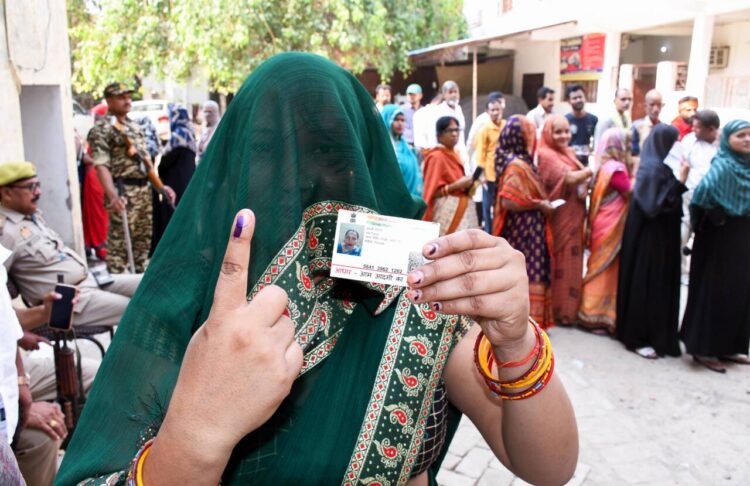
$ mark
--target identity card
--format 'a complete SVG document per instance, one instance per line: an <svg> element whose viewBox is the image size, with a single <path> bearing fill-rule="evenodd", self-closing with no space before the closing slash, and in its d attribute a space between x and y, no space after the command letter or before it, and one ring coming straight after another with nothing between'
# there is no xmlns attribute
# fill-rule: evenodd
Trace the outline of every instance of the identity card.
<svg viewBox="0 0 750 486"><path fill-rule="evenodd" d="M389 285L407 286L407 273L429 261L422 256L423 245L439 237L439 224L430 222L344 210L340 210L338 215L330 276Z"/></svg>

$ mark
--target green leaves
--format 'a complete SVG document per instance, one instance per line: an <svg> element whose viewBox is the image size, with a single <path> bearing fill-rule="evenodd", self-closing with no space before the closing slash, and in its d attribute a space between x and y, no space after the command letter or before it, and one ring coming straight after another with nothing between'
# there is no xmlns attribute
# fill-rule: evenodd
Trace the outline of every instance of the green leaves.
<svg viewBox="0 0 750 486"><path fill-rule="evenodd" d="M395 71L409 72L408 50L459 38L465 31L461 0L279 0L272 2L255 0L67 0L73 63L73 81L75 90L99 93L111 80L129 80L149 75L183 82L192 75L202 73L208 77L211 88L223 92L235 91L253 68L272 55L289 49L319 53L358 73L369 67L376 68L383 80L389 79Z"/></svg>

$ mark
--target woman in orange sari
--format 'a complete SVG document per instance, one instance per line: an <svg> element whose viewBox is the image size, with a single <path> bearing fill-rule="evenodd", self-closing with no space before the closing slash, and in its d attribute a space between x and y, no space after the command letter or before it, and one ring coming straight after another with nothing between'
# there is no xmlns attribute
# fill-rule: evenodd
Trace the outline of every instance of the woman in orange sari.
<svg viewBox="0 0 750 486"><path fill-rule="evenodd" d="M580 324L585 328L600 333L614 334L615 329L619 254L632 186L631 182L632 172L627 132L617 128L611 128L604 133L597 147L596 160L598 169L595 180L588 220L587 244L591 252L588 262L588 270L583 282L581 309L579 313Z"/></svg>
<svg viewBox="0 0 750 486"><path fill-rule="evenodd" d="M555 210L549 202L546 191L533 163L533 157L536 145L536 126L524 116L515 115L509 118L500 135L495 160L498 182L498 197L493 225L493 234L505 238L513 248L523 253L526 259L530 298L530 316L544 328L553 327L550 285L551 281L551 258L549 249L552 248L552 237L549 219Z"/></svg>
<svg viewBox="0 0 750 486"><path fill-rule="evenodd" d="M592 175L592 171L581 164L573 151L568 145L571 139L570 124L564 116L555 115L549 118L544 125L538 156L538 170L550 200L562 199L566 202L556 210L551 220L552 233L554 242L551 273L552 311L555 324L572 325L577 321L581 300L583 265L584 225L586 214L585 200L587 193L586 183Z"/></svg>
<svg viewBox="0 0 750 486"><path fill-rule="evenodd" d="M437 119L436 126L437 137L439 143L436 147L426 150L423 168L424 176L423 198L427 204L427 208L423 217L424 221L432 221L440 224L440 235L450 234L456 231L478 227L478 224L471 197L467 192L472 186L474 182L471 176L465 176L464 167L459 155L454 149L460 136L458 120L450 115Z"/></svg>

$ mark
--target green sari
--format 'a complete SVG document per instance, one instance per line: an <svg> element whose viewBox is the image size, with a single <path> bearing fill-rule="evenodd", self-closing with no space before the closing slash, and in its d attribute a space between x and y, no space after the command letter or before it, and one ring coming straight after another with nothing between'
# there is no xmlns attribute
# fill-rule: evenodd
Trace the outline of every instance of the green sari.
<svg viewBox="0 0 750 486"><path fill-rule="evenodd" d="M250 298L265 285L276 284L287 290L290 301L288 309L305 355L303 369L290 394L270 420L236 445L222 479L223 484L405 484L410 478L424 444L436 389L440 391L442 371L459 334L468 324L464 318L436 314L427 307L410 304L402 288L360 284L328 277L337 211L342 208L417 219L425 206L413 200L404 184L386 129L368 93L352 75L321 57L291 52L266 61L246 80L224 116L122 320L101 367L65 457L56 484L124 484L124 472L141 444L156 434L167 407L189 339L208 316L233 217L243 206L254 210L257 219L249 276ZM454 431L458 414L451 414L449 430ZM431 482L440 463L432 462Z"/></svg>

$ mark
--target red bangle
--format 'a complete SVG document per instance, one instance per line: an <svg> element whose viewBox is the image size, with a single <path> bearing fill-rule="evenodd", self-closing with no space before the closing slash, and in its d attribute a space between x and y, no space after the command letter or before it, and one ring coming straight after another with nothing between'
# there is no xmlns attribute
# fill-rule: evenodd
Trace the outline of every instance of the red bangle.
<svg viewBox="0 0 750 486"><path fill-rule="evenodd" d="M527 356L523 359L519 361L502 362L496 358L493 351L492 357L495 362L499 368L506 368L519 367L529 362L534 355L538 355L539 353L542 342L542 340L539 327L537 323L530 319L531 324L536 336L536 343L534 347Z"/></svg>

